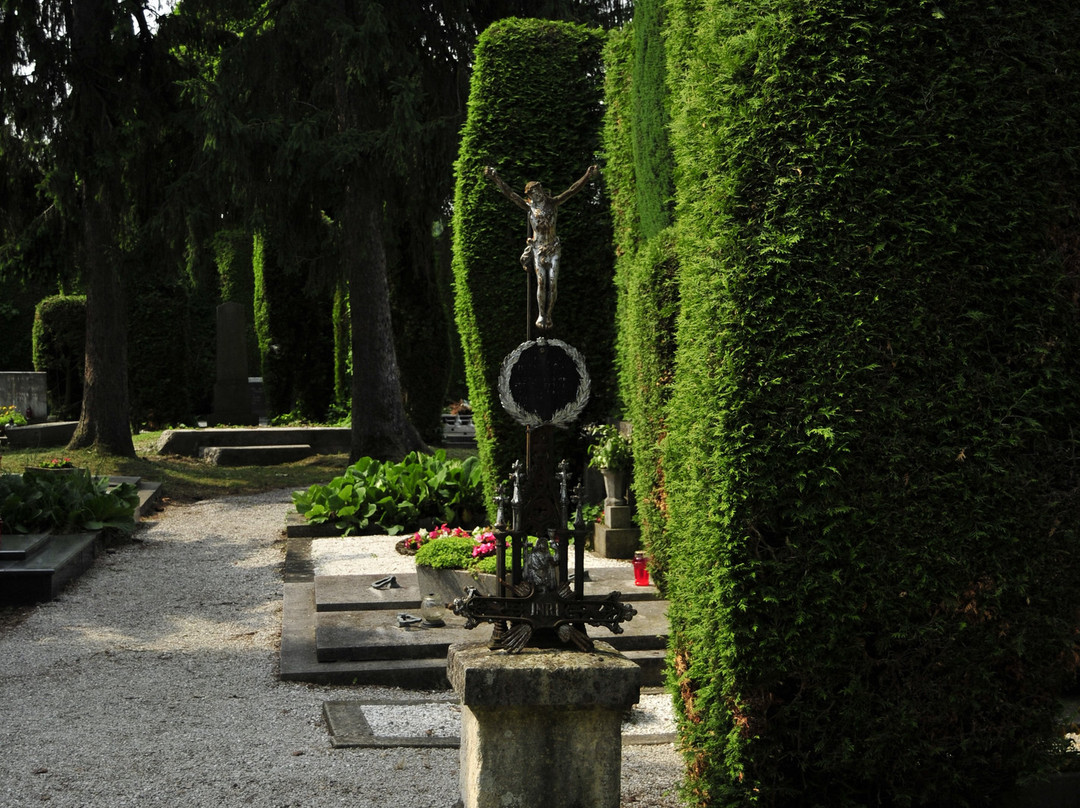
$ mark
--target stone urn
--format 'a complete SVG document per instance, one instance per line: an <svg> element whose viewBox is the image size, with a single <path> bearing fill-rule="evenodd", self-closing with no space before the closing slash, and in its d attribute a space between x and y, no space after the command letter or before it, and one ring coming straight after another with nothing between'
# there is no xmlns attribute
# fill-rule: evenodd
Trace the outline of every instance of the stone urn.
<svg viewBox="0 0 1080 808"><path fill-rule="evenodd" d="M624 495L626 487L626 470L622 469L606 468L599 469L603 478L605 489L605 505L621 505L625 504L625 500Z"/></svg>

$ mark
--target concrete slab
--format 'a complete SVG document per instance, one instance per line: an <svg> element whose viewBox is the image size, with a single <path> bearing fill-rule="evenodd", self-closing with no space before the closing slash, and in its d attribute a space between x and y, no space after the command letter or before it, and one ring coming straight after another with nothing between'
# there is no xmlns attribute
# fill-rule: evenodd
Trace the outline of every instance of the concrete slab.
<svg viewBox="0 0 1080 808"><path fill-rule="evenodd" d="M460 704L455 694L447 693L420 700L404 700L330 701L323 704L323 712L334 748L435 748L458 747L461 722ZM638 704L626 715L622 725L622 745L656 745L676 742L670 695L658 688L643 690Z"/></svg>
<svg viewBox="0 0 1080 808"><path fill-rule="evenodd" d="M117 486L124 483L135 485L139 496L139 503L136 509L136 518L141 517L158 510L162 492L162 486L160 482L149 481L137 476L124 476L116 475L108 477L110 486Z"/></svg>
<svg viewBox="0 0 1080 808"><path fill-rule="evenodd" d="M351 441L351 430L347 427L253 427L251 428L199 429L167 430L163 432L157 446L157 453L197 457L202 446L267 446L297 444L308 444L317 454L348 454Z"/></svg>
<svg viewBox="0 0 1080 808"><path fill-rule="evenodd" d="M452 693L442 697L421 701L372 701L368 702L334 701L324 703L323 712L331 737L331 745L335 748L390 748L397 747L442 748L459 746L460 708Z"/></svg>
<svg viewBox="0 0 1080 808"><path fill-rule="evenodd" d="M318 598L325 612L317 611L316 590L328 576L316 575L311 549L312 540L307 538L288 539L284 569L284 591L279 675L282 680L330 684L380 685L419 690L447 689L445 649L438 649L433 657L374 660L349 660L322 662L318 658L316 642L316 621L337 613L348 624L349 607L362 602L349 580L352 576L341 576L344 580L328 584L342 587L335 592L333 587ZM653 630L660 632L646 641L623 636L623 643L651 646L647 648L622 650L625 655L641 666L643 685L661 685L665 679L667 621L662 611L666 604L658 600L647 607L655 611ZM589 568L589 574L596 577L594 584L605 594L614 588L635 596L657 598L655 587L637 587L615 578L632 575L629 565L621 564L610 572L602 567ZM468 633L470 641L484 641L490 636L490 628L485 626ZM599 639L620 643L620 639L600 628L590 632ZM646 618L644 613L625 625L628 629L637 621L637 627L643 627ZM396 615L393 609L384 609L384 618L394 616L396 632ZM397 577L407 584L412 580L403 573ZM418 607L411 606L403 611L418 612Z"/></svg>
<svg viewBox="0 0 1080 808"><path fill-rule="evenodd" d="M448 688L445 658L367 661L320 662L316 657L314 584L310 581L287 581L284 585L279 675L283 681L301 681L319 684L392 686L414 690L440 690Z"/></svg>
<svg viewBox="0 0 1080 808"><path fill-rule="evenodd" d="M401 628L397 626L396 613L384 611L320 612L316 614L316 641L317 657L320 662L378 660L424 659L438 657L445 659L449 645L486 638L479 627L475 632L464 628L464 618L448 615L445 626L438 628L428 628L420 626Z"/></svg>
<svg viewBox="0 0 1080 808"><path fill-rule="evenodd" d="M391 660L320 662L317 657L315 639L315 602L313 581L287 580L284 586L279 675L283 681L297 681L333 685L368 685L391 686L414 690L440 690L448 687L445 654L427 659L401 659ZM661 685L664 680L666 650L661 649L624 651L625 655L642 667L642 681L644 685Z"/></svg>
<svg viewBox="0 0 1080 808"><path fill-rule="evenodd" d="M383 611L333 611L316 613L316 648L319 661L406 659L445 657L449 644L486 642L490 635L491 628L482 625L472 630L463 629L464 618L449 615L445 628L397 628L395 613ZM612 634L602 628L590 628L589 636L611 644L619 651L642 650L659 650L665 648L667 635L666 602L644 601L633 604L638 613L631 621L623 624L624 634Z"/></svg>
<svg viewBox="0 0 1080 808"><path fill-rule="evenodd" d="M14 427L6 427L5 431L11 448L34 448L61 447L66 445L74 434L78 423L77 421L58 421Z"/></svg>
<svg viewBox="0 0 1080 808"><path fill-rule="evenodd" d="M419 610L421 596L414 573L394 575L399 587L391 589L372 589L371 584L385 577L377 575L332 575L318 576L314 579L315 585L316 611L400 610Z"/></svg>

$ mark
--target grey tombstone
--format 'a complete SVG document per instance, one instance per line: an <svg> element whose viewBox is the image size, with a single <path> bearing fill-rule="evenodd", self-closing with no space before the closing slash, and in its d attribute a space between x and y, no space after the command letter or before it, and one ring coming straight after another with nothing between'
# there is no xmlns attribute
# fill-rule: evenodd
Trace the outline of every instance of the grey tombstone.
<svg viewBox="0 0 1080 808"><path fill-rule="evenodd" d="M29 422L33 423L44 421L48 413L47 405L46 372L9 371L0 373L0 406L14 406L19 413L26 417Z"/></svg>
<svg viewBox="0 0 1080 808"><path fill-rule="evenodd" d="M217 330L216 351L216 364L217 374L214 389L214 412L209 421L214 424L258 424L252 409L252 399L248 376L246 346L246 325L243 305L235 302L227 302L217 306L216 317Z"/></svg>

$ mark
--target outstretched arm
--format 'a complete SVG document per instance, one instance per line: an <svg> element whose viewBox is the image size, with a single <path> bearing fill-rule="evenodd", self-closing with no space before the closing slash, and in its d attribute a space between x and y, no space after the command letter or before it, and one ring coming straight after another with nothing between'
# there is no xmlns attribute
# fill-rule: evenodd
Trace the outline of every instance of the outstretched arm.
<svg viewBox="0 0 1080 808"><path fill-rule="evenodd" d="M484 176L492 180L500 192L519 207L527 211L530 208L523 198L509 187L497 173L496 169L490 166L485 166L483 170Z"/></svg>
<svg viewBox="0 0 1080 808"><path fill-rule="evenodd" d="M590 166L584 175L563 192L553 199L557 206L580 191L585 184L591 179L599 175L599 167L595 164Z"/></svg>

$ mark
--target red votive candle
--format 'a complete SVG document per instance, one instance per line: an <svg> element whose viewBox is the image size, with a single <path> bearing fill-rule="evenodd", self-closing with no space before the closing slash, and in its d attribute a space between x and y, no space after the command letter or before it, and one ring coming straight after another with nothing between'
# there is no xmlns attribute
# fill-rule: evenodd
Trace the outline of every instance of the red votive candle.
<svg viewBox="0 0 1080 808"><path fill-rule="evenodd" d="M648 567L647 566L648 561L643 551L636 551L633 558L634 581L635 585L640 586L650 586Z"/></svg>

